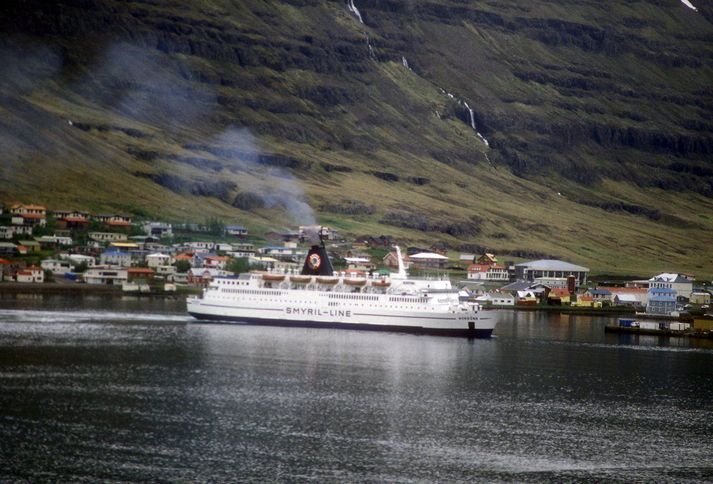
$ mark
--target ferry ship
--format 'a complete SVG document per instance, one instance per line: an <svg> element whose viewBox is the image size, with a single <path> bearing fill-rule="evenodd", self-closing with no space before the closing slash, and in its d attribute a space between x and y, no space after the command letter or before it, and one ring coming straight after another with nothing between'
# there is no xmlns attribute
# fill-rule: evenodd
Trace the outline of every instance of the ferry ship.
<svg viewBox="0 0 713 484"><path fill-rule="evenodd" d="M200 320L266 325L380 330L486 338L490 337L496 322L492 312L483 312L481 306L474 302L460 300L458 290L452 287L449 280L411 279L406 272L399 247L395 247L399 263L398 273L392 273L388 277L380 275L356 277L347 273L334 271L325 248L323 234L320 229L319 244L310 248L301 273L273 272L251 272L237 276L216 278L205 288L201 297L190 297L187 301L188 314Z"/></svg>

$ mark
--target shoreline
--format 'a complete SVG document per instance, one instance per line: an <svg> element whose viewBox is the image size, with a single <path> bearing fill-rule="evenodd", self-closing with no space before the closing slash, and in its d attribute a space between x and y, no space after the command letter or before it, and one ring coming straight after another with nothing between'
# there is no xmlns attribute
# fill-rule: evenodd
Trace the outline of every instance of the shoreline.
<svg viewBox="0 0 713 484"><path fill-rule="evenodd" d="M632 308L608 308L602 309L584 308L560 306L507 306L491 305L482 307L485 310L502 310L525 311L534 311L551 312L563 314L572 314L594 316L603 316L632 315L636 313L636 310Z"/></svg>
<svg viewBox="0 0 713 484"><path fill-rule="evenodd" d="M185 298L189 295L195 294L199 294L199 288L193 289L185 289L173 292L157 291L153 291L147 293L133 292L124 292L120 286L74 283L30 283L2 282L0 285L0 294L47 295L99 295L116 297L121 296L165 298Z"/></svg>

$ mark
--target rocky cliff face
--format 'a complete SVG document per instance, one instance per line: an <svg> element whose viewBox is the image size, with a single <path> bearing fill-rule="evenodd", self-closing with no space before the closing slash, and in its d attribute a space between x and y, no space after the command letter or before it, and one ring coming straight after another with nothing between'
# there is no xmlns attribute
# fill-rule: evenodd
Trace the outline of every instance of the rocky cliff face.
<svg viewBox="0 0 713 484"><path fill-rule="evenodd" d="M524 2L512 0L462 2L455 0L407 1L375 0L204 1L181 6L163 0L127 1L74 0L53 3L11 0L0 6L0 59L7 68L0 73L0 137L4 144L1 197L142 211L178 218L215 215L246 220L258 227L312 217L309 205L319 208L317 217L358 233L377 230L411 238L440 238L454 247L465 244L547 253L605 266L617 259L607 253L621 235L645 239L645 250L631 251L655 264L660 258L697 267L696 245L689 239L710 240L713 221L706 216L713 208L713 89L713 10L702 0L696 12L677 0ZM663 226L687 249L670 256L656 231ZM85 190L88 182L102 185L101 192Z"/></svg>

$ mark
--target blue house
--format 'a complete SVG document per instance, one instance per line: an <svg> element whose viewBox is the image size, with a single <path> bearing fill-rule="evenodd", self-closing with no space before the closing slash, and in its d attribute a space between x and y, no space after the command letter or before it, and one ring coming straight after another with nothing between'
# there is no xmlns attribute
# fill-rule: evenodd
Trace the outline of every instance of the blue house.
<svg viewBox="0 0 713 484"><path fill-rule="evenodd" d="M238 225L229 225L225 227L225 234L233 236L242 237L247 236L248 230L246 227Z"/></svg>
<svg viewBox="0 0 713 484"><path fill-rule="evenodd" d="M676 302L677 294L676 289L659 287L650 287L648 293L648 302L646 312L652 314L669 314L676 310Z"/></svg>

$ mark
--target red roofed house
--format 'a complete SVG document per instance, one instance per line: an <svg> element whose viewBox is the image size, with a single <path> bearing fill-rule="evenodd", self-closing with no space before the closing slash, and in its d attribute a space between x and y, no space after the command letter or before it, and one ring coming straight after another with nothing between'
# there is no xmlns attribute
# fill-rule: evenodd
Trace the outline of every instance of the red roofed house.
<svg viewBox="0 0 713 484"><path fill-rule="evenodd" d="M154 270L148 268L134 267L126 268L127 272L128 280L135 280L139 279L148 280L154 278Z"/></svg>
<svg viewBox="0 0 713 484"><path fill-rule="evenodd" d="M569 305L571 296L570 291L566 288L554 288L549 291L548 297L548 303L552 305L562 305L564 304Z"/></svg>
<svg viewBox="0 0 713 484"><path fill-rule="evenodd" d="M21 270L16 273L16 278L17 282L24 283L44 283L44 272L42 268L34 265Z"/></svg>
<svg viewBox="0 0 713 484"><path fill-rule="evenodd" d="M470 280L497 281L508 281L509 277L507 269L504 265L496 264L489 265L483 264L471 264L467 270L467 278Z"/></svg>
<svg viewBox="0 0 713 484"><path fill-rule="evenodd" d="M494 255L490 253L486 253L481 256L475 261L475 264L486 265L493 265L497 264L497 259Z"/></svg>
<svg viewBox="0 0 713 484"><path fill-rule="evenodd" d="M16 204L11 207L10 213L12 214L12 225L37 226L42 226L46 225L46 210L45 206L33 205Z"/></svg>
<svg viewBox="0 0 713 484"><path fill-rule="evenodd" d="M601 307L601 303L595 303L593 296L580 294L577 297L576 301L571 303L573 306L582 307L597 307L597 306Z"/></svg>
<svg viewBox="0 0 713 484"><path fill-rule="evenodd" d="M230 257L225 256L206 256L204 260L203 264L205 268L225 269Z"/></svg>
<svg viewBox="0 0 713 484"><path fill-rule="evenodd" d="M131 221L131 217L115 216L104 223L108 226L117 229L125 229L130 228L132 224Z"/></svg>
<svg viewBox="0 0 713 484"><path fill-rule="evenodd" d="M67 216L58 220L58 225L60 229L83 229L87 228L89 224L89 220L87 218L80 216Z"/></svg>

